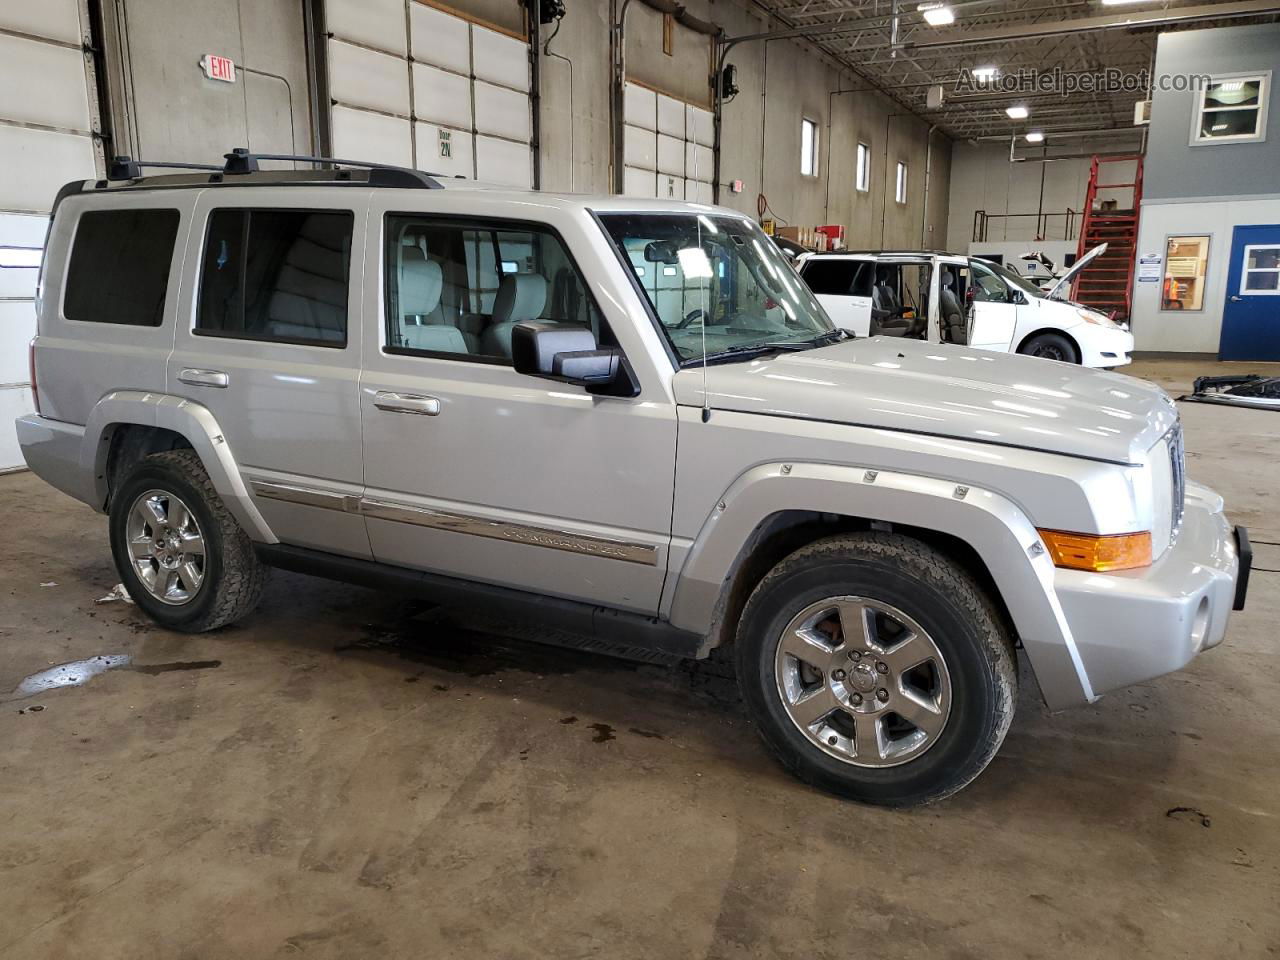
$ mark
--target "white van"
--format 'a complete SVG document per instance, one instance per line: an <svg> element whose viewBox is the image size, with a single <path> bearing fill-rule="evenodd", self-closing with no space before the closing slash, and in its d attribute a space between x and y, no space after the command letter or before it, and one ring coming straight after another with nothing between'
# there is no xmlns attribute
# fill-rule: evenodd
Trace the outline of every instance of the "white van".
<svg viewBox="0 0 1280 960"><path fill-rule="evenodd" d="M814 254L803 258L796 268L836 324L860 336L898 336L1004 352L1013 352L1108 369L1130 363L1134 340L1128 328L1081 304L1063 300L1076 273L1106 249L1105 243L1089 251L1049 288L1042 290L1030 280L999 264L962 255L928 252Z"/></svg>

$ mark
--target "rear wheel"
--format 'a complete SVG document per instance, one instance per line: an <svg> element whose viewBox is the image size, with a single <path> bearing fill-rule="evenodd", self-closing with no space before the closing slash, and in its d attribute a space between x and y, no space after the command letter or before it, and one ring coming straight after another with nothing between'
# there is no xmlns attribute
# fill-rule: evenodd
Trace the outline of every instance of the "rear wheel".
<svg viewBox="0 0 1280 960"><path fill-rule="evenodd" d="M250 540L224 506L194 450L177 450L147 456L130 471L112 497L109 525L113 558L122 581L135 603L161 625L186 632L203 632L232 622L247 614L259 601L267 571L257 558Z"/></svg>
<svg viewBox="0 0 1280 960"><path fill-rule="evenodd" d="M1069 339L1059 334L1051 333L1042 333L1036 335L1023 344L1019 352L1031 356L1071 363L1080 363L1079 353Z"/></svg>
<svg viewBox="0 0 1280 960"><path fill-rule="evenodd" d="M990 601L978 585L948 558L910 537L869 532L819 541L786 558L760 582L745 608L737 640L737 667L742 694L763 738L787 768L807 782L855 800L895 806L927 803L953 794L978 776L997 752L1011 721L1016 693L1016 672L1012 645Z"/></svg>

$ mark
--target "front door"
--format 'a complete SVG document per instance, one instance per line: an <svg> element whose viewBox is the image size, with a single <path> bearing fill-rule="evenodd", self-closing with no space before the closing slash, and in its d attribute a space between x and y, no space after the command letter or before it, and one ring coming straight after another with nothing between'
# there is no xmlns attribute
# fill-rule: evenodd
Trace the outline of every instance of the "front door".
<svg viewBox="0 0 1280 960"><path fill-rule="evenodd" d="M619 346L639 367L642 359L615 289L618 263L609 250L569 250L553 228L540 223L398 211L377 205L370 218L370 236L382 239L366 260L366 345L361 397L366 494L362 505L374 558L385 563L650 614L657 613L670 541L676 425L675 406L640 369L641 395L627 398L591 395L585 388L516 373L511 364L512 329L522 322L586 324L603 344ZM588 282L578 264L590 264Z"/></svg>
<svg viewBox="0 0 1280 960"><path fill-rule="evenodd" d="M1220 360L1280 361L1280 225L1249 225L1235 227L1228 275L1220 344Z"/></svg>
<svg viewBox="0 0 1280 960"><path fill-rule="evenodd" d="M1009 352L1017 322L1018 307L1014 292L1001 276L980 261L970 260L970 285L966 293L970 308L968 323L969 345L975 348Z"/></svg>

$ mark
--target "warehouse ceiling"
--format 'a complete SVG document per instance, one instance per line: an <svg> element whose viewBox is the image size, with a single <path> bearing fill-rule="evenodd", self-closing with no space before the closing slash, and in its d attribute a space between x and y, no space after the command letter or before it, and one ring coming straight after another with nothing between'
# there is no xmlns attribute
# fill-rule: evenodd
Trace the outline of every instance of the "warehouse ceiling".
<svg viewBox="0 0 1280 960"><path fill-rule="evenodd" d="M1163 0L1111 3L1094 0L961 0L945 3L955 20L948 24L930 25L919 7L945 5L899 0L896 45L892 0L756 0L781 22L781 29L795 29L905 107L933 122L955 139L973 139L1041 131L1049 138L1133 129L1134 103L1147 97L1131 90L1052 92L963 91L956 88L963 71L995 66L1005 79L1020 73L1102 74L1110 68L1131 75L1152 68L1158 32L1280 20L1280 3L1242 2L1238 0ZM930 87L944 87L944 103L933 109L928 104ZM1012 106L1027 106L1027 119L1010 119L1005 110Z"/></svg>

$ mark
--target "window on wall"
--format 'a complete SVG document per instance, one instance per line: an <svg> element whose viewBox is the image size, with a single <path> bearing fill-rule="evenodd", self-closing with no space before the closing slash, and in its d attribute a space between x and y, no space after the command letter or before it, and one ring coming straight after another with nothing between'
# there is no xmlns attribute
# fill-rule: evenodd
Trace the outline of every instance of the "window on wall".
<svg viewBox="0 0 1280 960"><path fill-rule="evenodd" d="M817 123L805 117L802 121L801 134L801 152L800 173L805 176L817 176L818 170L818 141L819 137Z"/></svg>
<svg viewBox="0 0 1280 960"><path fill-rule="evenodd" d="M904 204L907 202L907 164L900 161L896 164L895 199L897 203Z"/></svg>
<svg viewBox="0 0 1280 960"><path fill-rule="evenodd" d="M1228 142L1257 142L1265 139L1267 105L1271 76L1269 72L1260 74L1220 76L1211 78L1199 91L1198 109L1193 119L1192 144Z"/></svg>
<svg viewBox="0 0 1280 960"><path fill-rule="evenodd" d="M1167 239L1161 303L1161 310L1203 310L1204 289L1210 237L1206 236L1174 236Z"/></svg>
<svg viewBox="0 0 1280 960"><path fill-rule="evenodd" d="M865 192L869 190L870 168L870 150L867 144L859 142L856 149L856 175L855 184L858 191Z"/></svg>

